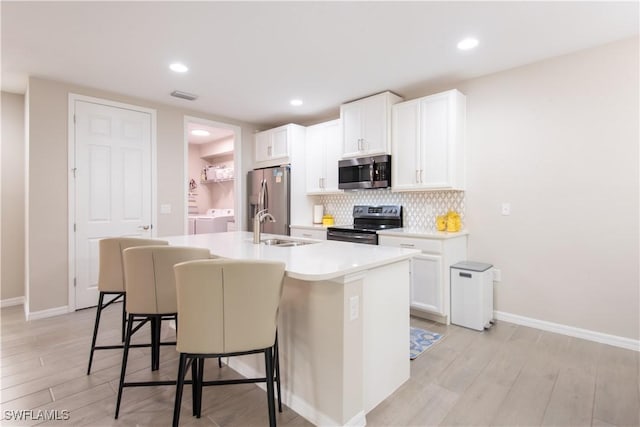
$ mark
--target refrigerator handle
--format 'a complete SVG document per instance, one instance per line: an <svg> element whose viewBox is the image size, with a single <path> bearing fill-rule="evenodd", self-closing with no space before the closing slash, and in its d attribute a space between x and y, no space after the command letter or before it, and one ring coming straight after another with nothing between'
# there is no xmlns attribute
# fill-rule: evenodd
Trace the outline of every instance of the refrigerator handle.
<svg viewBox="0 0 640 427"><path fill-rule="evenodd" d="M260 190L258 196L257 206L256 209L256 213L259 212L264 209L264 196L265 180L263 179L262 178L261 183Z"/></svg>
<svg viewBox="0 0 640 427"><path fill-rule="evenodd" d="M269 204L268 185L266 179L264 182L264 209L268 209L269 208Z"/></svg>

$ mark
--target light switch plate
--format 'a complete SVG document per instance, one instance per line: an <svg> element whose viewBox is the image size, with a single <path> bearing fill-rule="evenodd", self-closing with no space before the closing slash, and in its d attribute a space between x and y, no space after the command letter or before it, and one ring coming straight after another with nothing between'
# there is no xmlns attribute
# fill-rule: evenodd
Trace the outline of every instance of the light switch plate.
<svg viewBox="0 0 640 427"><path fill-rule="evenodd" d="M350 320L356 320L359 316L359 297L357 296L351 296L349 302L350 300Z"/></svg>
<svg viewBox="0 0 640 427"><path fill-rule="evenodd" d="M504 202L502 203L501 212L503 216L507 216L510 215L511 209L510 203L508 202Z"/></svg>

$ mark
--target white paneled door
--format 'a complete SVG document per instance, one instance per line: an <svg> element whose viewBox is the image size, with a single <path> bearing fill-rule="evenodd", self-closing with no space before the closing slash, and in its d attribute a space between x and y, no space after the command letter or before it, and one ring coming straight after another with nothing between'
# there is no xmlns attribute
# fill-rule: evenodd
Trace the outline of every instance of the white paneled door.
<svg viewBox="0 0 640 427"><path fill-rule="evenodd" d="M74 172L75 204L75 231L74 235L75 251L75 309L97 305L98 293L97 282L99 269L98 262L99 257L98 242L101 238L118 236L151 237L152 233L152 118L150 112L117 107L76 99L74 103L75 163L72 167Z"/></svg>

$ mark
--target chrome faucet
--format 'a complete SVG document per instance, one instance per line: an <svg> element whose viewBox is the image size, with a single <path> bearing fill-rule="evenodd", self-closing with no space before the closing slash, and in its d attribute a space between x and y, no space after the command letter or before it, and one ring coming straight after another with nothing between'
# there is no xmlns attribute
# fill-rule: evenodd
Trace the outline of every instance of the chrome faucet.
<svg viewBox="0 0 640 427"><path fill-rule="evenodd" d="M271 222L276 222L275 218L271 214L267 212L267 208L256 213L254 217L253 224L253 244L259 244L260 242L261 226L264 221L268 220Z"/></svg>

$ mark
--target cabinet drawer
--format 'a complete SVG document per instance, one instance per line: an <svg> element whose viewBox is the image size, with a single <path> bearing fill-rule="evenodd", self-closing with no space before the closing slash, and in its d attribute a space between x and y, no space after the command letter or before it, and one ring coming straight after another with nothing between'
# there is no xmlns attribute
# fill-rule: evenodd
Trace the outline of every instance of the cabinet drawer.
<svg viewBox="0 0 640 427"><path fill-rule="evenodd" d="M443 252L442 247L442 241L438 239L429 239L388 236L379 236L379 244L386 246L402 247L420 250L427 253L432 253L439 254Z"/></svg>
<svg viewBox="0 0 640 427"><path fill-rule="evenodd" d="M293 226L290 230L290 235L293 237L298 237L314 239L321 240L326 240L326 230L320 230L322 229L314 230L303 228L293 228Z"/></svg>

